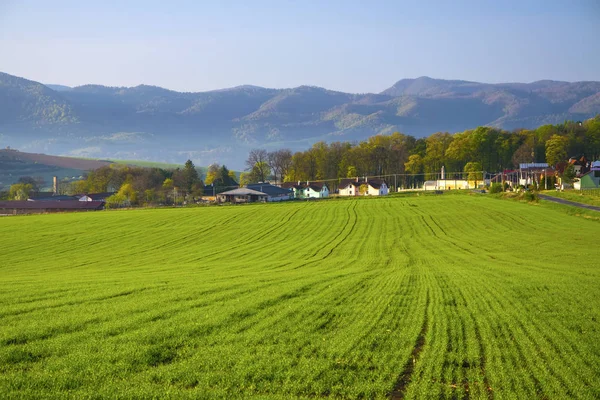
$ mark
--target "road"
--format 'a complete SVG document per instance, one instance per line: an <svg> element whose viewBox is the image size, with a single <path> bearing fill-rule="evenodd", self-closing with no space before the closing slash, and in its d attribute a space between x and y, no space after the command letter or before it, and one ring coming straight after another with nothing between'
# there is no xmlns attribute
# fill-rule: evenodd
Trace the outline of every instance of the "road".
<svg viewBox="0 0 600 400"><path fill-rule="evenodd" d="M557 198L555 197L542 194L538 194L541 199L550 201L566 205L587 209L600 212L600 208L599 206L595 206L569 201L561 198Z"/></svg>

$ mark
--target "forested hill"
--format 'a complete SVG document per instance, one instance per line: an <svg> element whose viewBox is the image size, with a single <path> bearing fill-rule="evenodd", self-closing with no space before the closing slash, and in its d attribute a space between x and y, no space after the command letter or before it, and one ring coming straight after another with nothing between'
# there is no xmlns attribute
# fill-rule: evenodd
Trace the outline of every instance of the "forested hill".
<svg viewBox="0 0 600 400"><path fill-rule="evenodd" d="M477 126L488 125L505 129L526 128L569 120L583 120L600 113L600 82L574 82L539 81L532 83L487 84L474 82L438 80L425 77L402 80L380 94L351 94L307 86L288 89L270 89L253 86L246 86L200 93L183 93L146 85L128 88L88 85L71 88L57 85L48 85L0 73L0 146L12 146L28 151L69 154L78 156L150 159L179 162L189 157L201 165L223 160L233 167L241 167L235 163L252 147L287 147L301 149L317 141L360 140L376 134L398 131L420 137L439 131L457 132Z"/></svg>

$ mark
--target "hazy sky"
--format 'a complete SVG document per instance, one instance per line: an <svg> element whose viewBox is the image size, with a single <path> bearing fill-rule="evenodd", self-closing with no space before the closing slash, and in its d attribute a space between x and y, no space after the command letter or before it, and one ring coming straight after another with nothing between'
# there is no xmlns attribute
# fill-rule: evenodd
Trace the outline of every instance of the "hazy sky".
<svg viewBox="0 0 600 400"><path fill-rule="evenodd" d="M249 84L271 87L292 87L304 84L351 92L380 92L400 79L422 76L490 82L553 80L600 80L600 0L493 0L385 1L321 0L275 1L245 0L241 1L113 0L0 0L0 71L42 82L74 86L89 83L117 86L133 86L144 83L181 91L200 91Z"/></svg>

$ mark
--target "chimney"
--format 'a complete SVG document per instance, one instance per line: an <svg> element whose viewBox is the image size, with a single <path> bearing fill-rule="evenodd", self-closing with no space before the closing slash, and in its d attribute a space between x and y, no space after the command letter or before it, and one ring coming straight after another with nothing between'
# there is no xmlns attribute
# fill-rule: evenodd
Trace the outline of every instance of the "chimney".
<svg viewBox="0 0 600 400"><path fill-rule="evenodd" d="M445 168L443 165L441 168L441 180L445 180Z"/></svg>
<svg viewBox="0 0 600 400"><path fill-rule="evenodd" d="M308 186L309 185L309 181L307 179L306 185Z"/></svg>
<svg viewBox="0 0 600 400"><path fill-rule="evenodd" d="M356 178L356 182L358 183L359 182L359 178L357 176Z"/></svg>
<svg viewBox="0 0 600 400"><path fill-rule="evenodd" d="M301 185L301 181L299 179L298 184L299 187Z"/></svg>
<svg viewBox="0 0 600 400"><path fill-rule="evenodd" d="M56 195L58 194L58 185L57 176L53 176L53 194Z"/></svg>

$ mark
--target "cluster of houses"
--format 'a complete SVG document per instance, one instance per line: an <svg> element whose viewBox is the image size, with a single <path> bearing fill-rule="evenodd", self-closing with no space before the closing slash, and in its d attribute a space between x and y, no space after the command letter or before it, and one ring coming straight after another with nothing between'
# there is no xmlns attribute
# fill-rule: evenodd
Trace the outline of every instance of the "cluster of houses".
<svg viewBox="0 0 600 400"><path fill-rule="evenodd" d="M250 202L272 202L295 199L317 199L330 197L330 187L324 182L298 182L285 182L280 185L275 185L268 183L250 184L243 188L238 188L220 193L216 197L217 202L245 203ZM389 188L386 182L380 179L356 178L352 179L342 179L338 186L338 196L376 196L387 195L389 192Z"/></svg>
<svg viewBox="0 0 600 400"><path fill-rule="evenodd" d="M438 180L424 182L422 190L478 189L495 181L508 183L512 186L521 185L526 186L532 183L540 183L542 177L558 175L569 165L573 166L576 176L571 187L577 190L600 189L600 161L591 162L582 156L572 158L555 169L544 163L533 163L521 164L518 170L506 170L490 179L486 177L478 181L459 179L446 179L443 166ZM275 202L296 199L320 199L329 197L334 191L324 182L299 181L297 182L285 182L279 185L274 185L268 182L253 184L216 194L216 188L212 188L213 195L204 199L221 203ZM110 192L70 196L58 195L54 192L39 193L25 201L0 201L0 215L49 212L102 210L106 199L115 193ZM379 196L388 195L390 189L384 179L364 178L341 179L335 192L339 196Z"/></svg>

